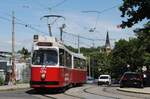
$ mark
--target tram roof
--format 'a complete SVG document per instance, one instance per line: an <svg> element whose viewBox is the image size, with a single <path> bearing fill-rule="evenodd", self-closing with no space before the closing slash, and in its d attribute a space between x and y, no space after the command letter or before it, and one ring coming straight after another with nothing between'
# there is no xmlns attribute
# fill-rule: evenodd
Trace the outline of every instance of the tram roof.
<svg viewBox="0 0 150 99"><path fill-rule="evenodd" d="M84 54L78 53L76 53L71 51L67 48L65 47L63 43L57 43L57 45L60 49L61 48L65 50L75 57L79 58L86 59L83 55Z"/></svg>
<svg viewBox="0 0 150 99"><path fill-rule="evenodd" d="M76 53L71 51L67 48L65 46L62 41L58 40L54 37L44 36L34 35L34 40L33 41L38 43L39 42L52 43L53 45L53 46L64 49L65 50L69 53L75 57L79 58L86 59L83 55L84 54Z"/></svg>

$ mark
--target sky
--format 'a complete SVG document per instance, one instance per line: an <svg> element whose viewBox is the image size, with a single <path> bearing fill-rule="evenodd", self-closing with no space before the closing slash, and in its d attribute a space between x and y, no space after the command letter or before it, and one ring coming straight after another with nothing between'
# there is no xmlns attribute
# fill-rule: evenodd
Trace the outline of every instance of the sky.
<svg viewBox="0 0 150 99"><path fill-rule="evenodd" d="M50 23L55 23L51 25L52 29L52 35L58 38L59 40L60 36L59 28L62 24L66 24L66 26L64 30L65 32L72 33L70 34L63 34L63 39L65 44L70 45L74 47L77 47L77 37L70 35L73 34L88 38L93 39L92 41L86 39L80 38L80 46L87 47L97 46L102 46L105 44L105 40L107 31L109 32L110 42L111 42L111 46L114 47L114 42L118 41L120 39L127 39L127 40L131 37L135 37L133 31L136 28L141 26L140 24L133 26L135 27L125 29L117 28L117 25L121 24L121 21L124 19L120 17L121 13L118 9L118 7L122 4L122 0L2 0L0 4L0 35L1 33L0 40L0 51L11 51L11 47L12 21L12 11L14 11L15 15L15 32L16 44L15 42L16 47L15 49L16 51L22 48L23 47L27 48L31 51L32 43L32 39L34 34L43 35L47 35L48 37L48 31L47 24L47 20L45 18L41 18L45 15L60 15L64 17L66 19L60 18L55 22L53 21L57 18L50 18L48 21ZM90 28L96 28L94 32L89 32ZM100 12L106 9L110 9L99 14L96 12ZM89 12L85 13L84 11L97 11L95 12Z"/></svg>

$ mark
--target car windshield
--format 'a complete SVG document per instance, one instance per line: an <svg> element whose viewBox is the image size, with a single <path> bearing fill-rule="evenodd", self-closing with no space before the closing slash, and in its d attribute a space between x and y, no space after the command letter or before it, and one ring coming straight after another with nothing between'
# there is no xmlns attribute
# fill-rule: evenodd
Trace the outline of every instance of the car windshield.
<svg viewBox="0 0 150 99"><path fill-rule="evenodd" d="M58 61L58 55L56 50L35 50L33 54L32 60L32 64L35 65L56 65Z"/></svg>
<svg viewBox="0 0 150 99"><path fill-rule="evenodd" d="M141 76L138 74L125 74L125 77L128 78L139 78Z"/></svg>
<svg viewBox="0 0 150 99"><path fill-rule="evenodd" d="M101 76L100 79L108 79L108 76Z"/></svg>

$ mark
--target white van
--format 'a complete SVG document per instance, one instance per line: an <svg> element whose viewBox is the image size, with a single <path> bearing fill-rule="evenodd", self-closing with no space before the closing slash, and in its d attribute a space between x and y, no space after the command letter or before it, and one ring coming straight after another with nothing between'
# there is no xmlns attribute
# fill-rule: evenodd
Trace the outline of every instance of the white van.
<svg viewBox="0 0 150 99"><path fill-rule="evenodd" d="M98 85L107 84L107 85L111 85L111 76L109 75L100 75L98 79Z"/></svg>

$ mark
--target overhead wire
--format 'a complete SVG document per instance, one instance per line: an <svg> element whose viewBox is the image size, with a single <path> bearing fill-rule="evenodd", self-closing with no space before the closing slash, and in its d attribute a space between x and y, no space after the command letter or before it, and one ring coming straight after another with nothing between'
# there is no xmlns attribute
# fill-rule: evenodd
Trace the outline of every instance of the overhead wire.
<svg viewBox="0 0 150 99"><path fill-rule="evenodd" d="M1 16L0 15L0 19L2 19L6 21L11 21L11 20L5 17Z"/></svg>
<svg viewBox="0 0 150 99"><path fill-rule="evenodd" d="M104 9L100 11L93 11L95 10L91 11L93 10L89 11L81 11L83 12L87 12L85 13L92 12L100 14L108 11L113 9L114 8L118 7L120 4L116 4L118 5L115 5L109 8Z"/></svg>
<svg viewBox="0 0 150 99"><path fill-rule="evenodd" d="M21 24L22 23L22 24L26 24L26 22L25 22L24 21L16 17L16 16L14 16L16 21L19 21L19 22L15 22L19 24L19 23ZM2 11L1 9L0 12L6 16L12 17L12 15ZM8 18L1 16L1 19L3 18L4 19L5 18L5 21L7 19L8 21L11 21L11 19L8 19ZM40 25L34 25L35 27ZM33 26L33 24L29 24ZM22 22L20 23L20 22Z"/></svg>
<svg viewBox="0 0 150 99"><path fill-rule="evenodd" d="M47 34L47 33L40 30L29 24L24 23L24 22L16 17L14 18L18 21L14 23L20 25L21 25L25 27L29 28L35 31L43 34ZM0 19L4 19L3 20L11 22L12 20L8 18L1 16L0 15ZM20 21L21 21L21 22L20 23Z"/></svg>
<svg viewBox="0 0 150 99"><path fill-rule="evenodd" d="M81 11L84 13L90 13L88 12L97 13L98 14L96 20L96 22L93 28L92 28L94 32L98 23L99 17L99 15L103 13L113 9L114 8L118 7L120 4L118 4L109 8L103 9L105 10L97 11L92 10L94 11L90 10L92 11Z"/></svg>
<svg viewBox="0 0 150 99"><path fill-rule="evenodd" d="M64 0L60 2L55 5L50 7L51 9L54 8L55 8L61 5L67 1L68 0Z"/></svg>
<svg viewBox="0 0 150 99"><path fill-rule="evenodd" d="M79 38L80 38L92 41L99 40L105 41L104 40L106 39L99 39L89 38L82 36L80 36L76 34L71 33L64 31L63 32L63 33L77 37L79 36Z"/></svg>
<svg viewBox="0 0 150 99"><path fill-rule="evenodd" d="M15 19L18 19L16 20L20 22L15 22L15 24L21 25L31 29L35 31L43 34L48 34L36 28L31 25L24 23L20 18L19 20L16 16ZM0 20L1 19L11 22L12 20L5 17L0 16ZM67 32L63 32L73 36L78 37L78 36L79 35L72 34ZM89 40L93 40L82 36L79 36L80 38L88 39ZM73 42L69 42L76 45L77 45L77 44ZM68 40L64 40L68 42L70 41ZM80 43L82 43L81 41ZM84 44L85 46L85 43Z"/></svg>
<svg viewBox="0 0 150 99"><path fill-rule="evenodd" d="M31 25L27 24L21 20L16 17L14 18L20 22L15 22L18 24L22 25L31 29L38 32L46 34L48 33L43 32L36 28ZM96 39L88 38L83 36L79 36L81 38L84 39L92 41L95 40L102 40L102 41L105 39ZM115 5L117 6L114 6L110 8L105 9L97 13L100 13L98 14L105 12L114 8L119 5ZM51 7L52 8L59 6L68 0L63 0L63 1ZM77 36L79 35L77 35L70 33L64 31L64 33L77 37L79 37ZM0 18L8 21L12 21L4 17L0 17ZM10 16L13 16L9 14L7 14ZM91 11L89 12L93 12L95 11ZM57 19L56 18L56 20L57 20Z"/></svg>
<svg viewBox="0 0 150 99"><path fill-rule="evenodd" d="M44 5L39 2L36 1L38 0L35 0L35 3L41 7L50 11L54 8L55 8L61 5L67 1L68 0L62 0L62 1L57 3L54 5L50 7Z"/></svg>

